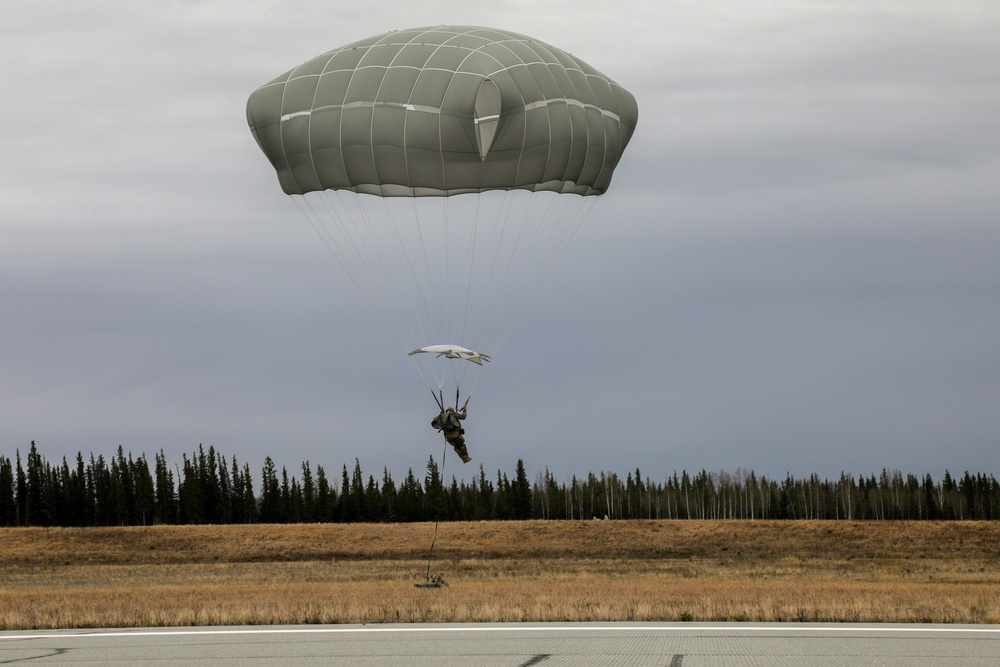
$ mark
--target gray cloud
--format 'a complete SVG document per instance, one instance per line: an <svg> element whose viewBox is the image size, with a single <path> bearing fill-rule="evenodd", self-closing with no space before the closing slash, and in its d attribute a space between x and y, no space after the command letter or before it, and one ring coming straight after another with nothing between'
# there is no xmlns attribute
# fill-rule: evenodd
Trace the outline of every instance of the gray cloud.
<svg viewBox="0 0 1000 667"><path fill-rule="evenodd" d="M326 49L395 27L472 22L520 31L567 48L634 91L640 105L640 127L611 186L477 389L469 424L471 452L491 476L521 456L531 470L547 466L560 477L601 469L635 469L657 477L672 471L745 467L770 475L877 471L885 467L938 475L945 469L998 472L999 330L1000 88L996 69L1000 12L990 3L896 5L886 2L644 4L630 13L607 5L502 3L486 11L447 1L346 10L323 3L92 3L67 7L17 0L6 9L0 42L1 137L7 158L0 170L0 389L6 454L34 439L50 458L125 448L178 458L202 442L257 466L267 454L293 471L304 458L334 468L359 458L367 472L421 470L429 455L440 456L444 444L428 426L433 408L425 387L275 180L244 124L248 92L271 77Z"/></svg>

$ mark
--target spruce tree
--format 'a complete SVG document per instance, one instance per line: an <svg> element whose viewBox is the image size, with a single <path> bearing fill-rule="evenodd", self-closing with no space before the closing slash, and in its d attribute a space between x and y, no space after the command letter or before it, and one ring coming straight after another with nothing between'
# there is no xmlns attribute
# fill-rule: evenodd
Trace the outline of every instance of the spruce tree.
<svg viewBox="0 0 1000 667"><path fill-rule="evenodd" d="M519 458L516 465L515 478L511 491L511 518L521 520L532 518L532 497L531 488L527 478L523 460Z"/></svg>
<svg viewBox="0 0 1000 667"><path fill-rule="evenodd" d="M330 485L323 466L317 465L316 476L317 497L316 501L317 509L317 521L324 522L333 522L336 518L336 495Z"/></svg>
<svg viewBox="0 0 1000 667"><path fill-rule="evenodd" d="M275 523L279 521L280 503L280 491L274 461L267 455L262 470L262 479L259 512L260 521L264 523Z"/></svg>
<svg viewBox="0 0 1000 667"><path fill-rule="evenodd" d="M7 457L0 456L0 526L12 526L16 525L17 517L17 510L15 500L15 493L14 470L13 465Z"/></svg>
<svg viewBox="0 0 1000 667"><path fill-rule="evenodd" d="M177 502L173 474L168 465L162 448L154 457L155 494L154 499L154 523L171 524L177 523Z"/></svg>

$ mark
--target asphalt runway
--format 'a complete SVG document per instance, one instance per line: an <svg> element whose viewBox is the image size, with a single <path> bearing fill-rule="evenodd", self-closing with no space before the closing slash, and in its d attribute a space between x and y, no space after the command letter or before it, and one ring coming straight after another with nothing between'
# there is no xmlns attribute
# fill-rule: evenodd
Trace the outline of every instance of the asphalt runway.
<svg viewBox="0 0 1000 667"><path fill-rule="evenodd" d="M459 624L299 626L0 632L0 665L48 665L99 666L123 664L196 666L205 665L265 665L279 667L302 665L440 667L494 666L498 667L627 666L687 667L716 666L898 666L918 667L951 665L992 667L1000 664L1000 626L922 625L695 623L667 624L643 623L582 623L578 624Z"/></svg>

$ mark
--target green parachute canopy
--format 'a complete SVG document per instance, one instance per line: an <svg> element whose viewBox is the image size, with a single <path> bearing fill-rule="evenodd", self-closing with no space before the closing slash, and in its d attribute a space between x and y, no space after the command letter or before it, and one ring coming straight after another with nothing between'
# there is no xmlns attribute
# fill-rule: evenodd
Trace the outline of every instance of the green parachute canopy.
<svg viewBox="0 0 1000 667"><path fill-rule="evenodd" d="M324 190L343 190L383 196L445 196L494 190L522 190L593 195L604 193L635 127L638 113L635 98L623 88L573 55L529 37L496 29L465 26L442 26L393 31L353 43L315 57L252 92L247 105L247 119L256 141L275 168L284 193L299 194Z"/></svg>

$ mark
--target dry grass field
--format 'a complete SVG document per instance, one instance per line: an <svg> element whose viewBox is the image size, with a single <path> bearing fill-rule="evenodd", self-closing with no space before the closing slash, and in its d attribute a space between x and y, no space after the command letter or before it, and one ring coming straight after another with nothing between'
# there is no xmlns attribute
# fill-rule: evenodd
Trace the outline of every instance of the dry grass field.
<svg viewBox="0 0 1000 667"><path fill-rule="evenodd" d="M0 629L248 624L624 620L647 621L803 621L1000 623L1000 524L993 522L646 521L538 522L441 523L429 571L446 579L448 588L414 588L426 578L433 524L340 524L105 528L0 528Z"/></svg>

